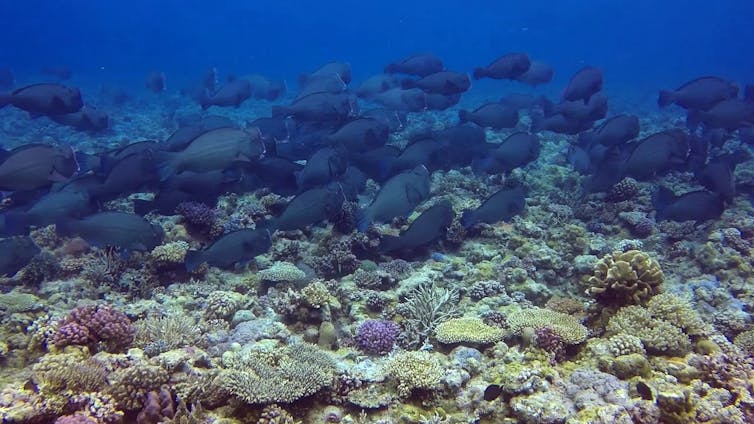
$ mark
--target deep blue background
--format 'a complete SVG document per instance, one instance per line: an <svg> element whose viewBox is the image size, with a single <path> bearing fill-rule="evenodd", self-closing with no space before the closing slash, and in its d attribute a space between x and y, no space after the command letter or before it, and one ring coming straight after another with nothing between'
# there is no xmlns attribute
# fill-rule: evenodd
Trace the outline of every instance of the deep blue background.
<svg viewBox="0 0 754 424"><path fill-rule="evenodd" d="M715 74L741 81L754 81L754 2L750 0L703 1L699 0L561 0L495 1L489 0L443 1L387 0L371 2L347 1L260 1L134 0L129 2L93 0L25 0L0 2L0 19L3 37L0 65L10 66L24 83L41 79L38 73L40 67L63 64L73 68L77 82L113 82L142 85L145 74L152 70L164 70L170 83L198 77L213 65L223 74L261 73L292 80L299 74L330 60L351 61L357 79L380 71L388 61L418 50L431 50L444 58L448 69L470 71L473 66L483 65L506 51L523 51L556 67L556 86L562 86L571 73L587 63L604 68L608 87L647 90L677 85L694 76Z"/></svg>

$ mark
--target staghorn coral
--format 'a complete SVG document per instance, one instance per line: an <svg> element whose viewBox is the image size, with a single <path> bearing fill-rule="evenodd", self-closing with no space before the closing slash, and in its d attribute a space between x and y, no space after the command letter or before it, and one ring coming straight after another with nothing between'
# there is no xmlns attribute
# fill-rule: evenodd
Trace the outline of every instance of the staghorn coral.
<svg viewBox="0 0 754 424"><path fill-rule="evenodd" d="M458 305L459 293L453 288L447 289L435 286L433 283L419 285L408 294L406 302L402 305L402 310L401 314L406 318L405 326L408 333L419 339L426 339L435 327L440 323L454 317L458 314Z"/></svg>
<svg viewBox="0 0 754 424"><path fill-rule="evenodd" d="M444 373L437 354L433 354L425 351L403 351L394 356L388 366L389 375L396 380L399 395L403 397L409 396L413 390L417 389L426 390L433 390L438 389Z"/></svg>
<svg viewBox="0 0 754 424"><path fill-rule="evenodd" d="M439 324L435 329L435 337L440 343L447 344L459 343L464 344L491 344L502 340L504 333L502 329L485 324L482 319L474 317L464 317L460 318L453 318Z"/></svg>
<svg viewBox="0 0 754 424"><path fill-rule="evenodd" d="M535 330L541 328L548 328L561 337L566 344L578 344L584 341L588 334L587 328L580 323L577 319L569 315L564 314L546 309L536 307L518 311L508 315L507 320L509 329L513 335L521 336L525 329L530 328Z"/></svg>
<svg viewBox="0 0 754 424"><path fill-rule="evenodd" d="M221 386L230 393L247 403L254 404L288 403L312 395L322 389L331 385L336 373L335 363L325 352L310 344L296 344L270 352L256 352L244 358L223 357L223 361L229 364L230 368L221 372L219 377Z"/></svg>
<svg viewBox="0 0 754 424"><path fill-rule="evenodd" d="M136 331L134 345L142 348L147 352L153 349L155 354L186 346L194 346L203 344L203 336L199 327L195 319L190 316L183 314L175 314L162 317L149 317L135 322ZM160 349L154 350L157 346Z"/></svg>
<svg viewBox="0 0 754 424"><path fill-rule="evenodd" d="M615 252L602 258L595 266L594 275L588 279L589 288L585 291L602 303L610 305L643 304L656 294L662 292L662 284L664 280L664 276L659 264L645 253L637 250L630 250L626 252Z"/></svg>

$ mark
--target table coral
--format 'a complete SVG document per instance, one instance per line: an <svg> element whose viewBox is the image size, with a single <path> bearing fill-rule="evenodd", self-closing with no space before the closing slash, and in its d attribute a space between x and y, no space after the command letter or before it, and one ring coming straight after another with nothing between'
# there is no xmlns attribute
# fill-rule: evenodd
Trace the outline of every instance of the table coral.
<svg viewBox="0 0 754 424"><path fill-rule="evenodd" d="M460 318L454 318L440 323L435 329L435 337L440 343L447 344L459 343L482 344L491 344L502 340L504 333L502 329L485 324L482 319L474 317L464 317Z"/></svg>

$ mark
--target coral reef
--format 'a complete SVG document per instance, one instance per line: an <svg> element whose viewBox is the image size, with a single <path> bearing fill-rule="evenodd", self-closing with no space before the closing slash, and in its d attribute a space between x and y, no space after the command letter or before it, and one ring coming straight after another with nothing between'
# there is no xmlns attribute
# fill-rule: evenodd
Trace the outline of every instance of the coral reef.
<svg viewBox="0 0 754 424"><path fill-rule="evenodd" d="M593 276L588 279L589 287L586 292L601 302L609 305L642 304L656 294L662 292L662 284L664 280L664 276L659 264L646 253L635 250L630 250L626 252L617 252L605 256L596 264Z"/></svg>

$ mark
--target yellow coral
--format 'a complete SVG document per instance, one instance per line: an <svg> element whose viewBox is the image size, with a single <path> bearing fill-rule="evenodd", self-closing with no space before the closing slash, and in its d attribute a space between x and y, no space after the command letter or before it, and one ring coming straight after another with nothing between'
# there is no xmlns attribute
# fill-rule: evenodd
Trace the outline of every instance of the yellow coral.
<svg viewBox="0 0 754 424"><path fill-rule="evenodd" d="M306 278L306 273L290 262L275 262L272 266L257 273L259 279L272 282L295 282L303 280Z"/></svg>
<svg viewBox="0 0 754 424"><path fill-rule="evenodd" d="M588 332L587 328L583 325L574 317L547 309L539 308L529 308L510 314L507 321L510 331L515 335L520 336L525 328L548 328L560 336L566 344L578 344L582 342L587 338Z"/></svg>
<svg viewBox="0 0 754 424"><path fill-rule="evenodd" d="M632 250L625 252L616 252L601 259L595 266L594 275L588 279L589 287L586 292L601 302L612 304L642 304L654 295L662 292L662 284L664 280L664 275L658 263L647 254L637 250Z"/></svg>
<svg viewBox="0 0 754 424"><path fill-rule="evenodd" d="M408 396L413 389L419 389L432 390L438 387L444 374L444 371L436 355L425 351L406 351L398 353L394 356L388 367L389 374L398 382L398 391L401 396Z"/></svg>
<svg viewBox="0 0 754 424"><path fill-rule="evenodd" d="M156 247L151 251L150 255L153 260L157 262L178 264L183 262L186 254L189 249L189 244L184 241L174 241Z"/></svg>
<svg viewBox="0 0 754 424"><path fill-rule="evenodd" d="M438 341L445 344L459 343L488 344L497 342L503 339L504 333L502 329L485 324L481 319L473 317L465 317L461 318L456 318L440 323L435 330L435 336Z"/></svg>

